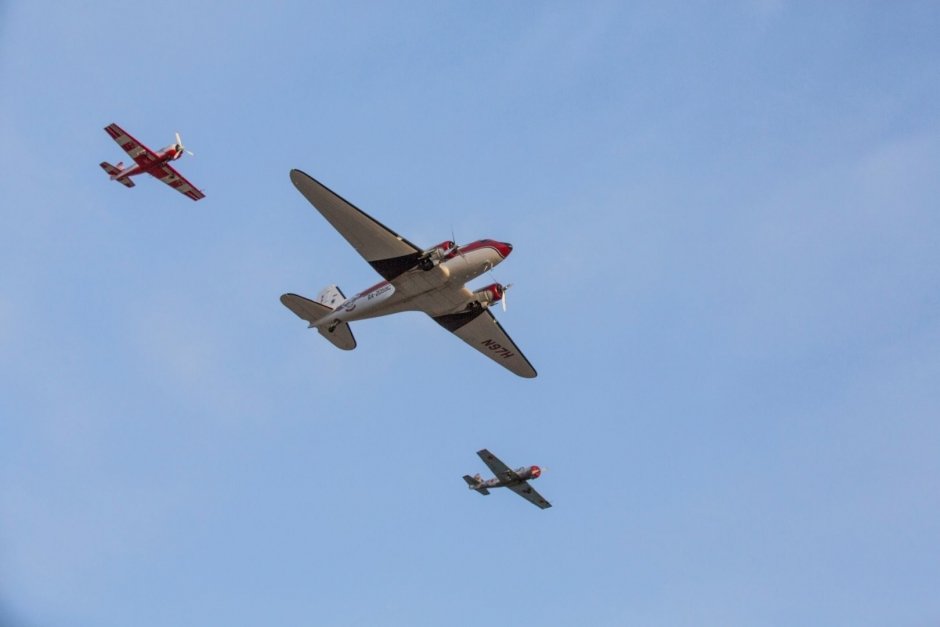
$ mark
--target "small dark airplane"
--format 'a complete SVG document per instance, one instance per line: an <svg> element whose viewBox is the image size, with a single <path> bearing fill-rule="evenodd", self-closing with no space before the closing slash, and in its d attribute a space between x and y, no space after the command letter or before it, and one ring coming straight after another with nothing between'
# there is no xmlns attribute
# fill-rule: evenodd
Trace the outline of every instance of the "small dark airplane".
<svg viewBox="0 0 940 627"><path fill-rule="evenodd" d="M550 503L528 484L527 480L539 478L543 470L537 466L521 467L515 470L511 469L486 449L476 452L496 476L492 479L483 480L479 473L474 476L464 475L464 479L470 488L484 495L489 495L489 488L506 487L535 505L542 509L552 507Z"/></svg>

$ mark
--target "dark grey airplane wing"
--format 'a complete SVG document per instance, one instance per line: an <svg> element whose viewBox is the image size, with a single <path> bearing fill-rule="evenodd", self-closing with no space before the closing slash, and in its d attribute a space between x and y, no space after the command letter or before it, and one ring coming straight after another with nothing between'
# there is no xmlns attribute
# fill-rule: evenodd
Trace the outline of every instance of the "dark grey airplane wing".
<svg viewBox="0 0 940 627"><path fill-rule="evenodd" d="M533 488L527 482L523 481L523 482L507 486L511 490L535 505L542 509L551 508L551 504L546 500Z"/></svg>
<svg viewBox="0 0 940 627"><path fill-rule="evenodd" d="M507 466L500 460L486 449L483 449L477 452L477 453L498 479L506 481L517 477L516 473Z"/></svg>

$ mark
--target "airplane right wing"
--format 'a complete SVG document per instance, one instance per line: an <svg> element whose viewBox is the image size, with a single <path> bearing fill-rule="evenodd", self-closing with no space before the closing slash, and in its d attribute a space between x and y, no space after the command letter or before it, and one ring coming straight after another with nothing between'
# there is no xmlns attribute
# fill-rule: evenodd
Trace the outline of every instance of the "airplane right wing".
<svg viewBox="0 0 940 627"><path fill-rule="evenodd" d="M300 170L295 169L290 172L291 181L308 200L375 270L387 280L391 280L416 266L423 251L338 195L319 182Z"/></svg>
<svg viewBox="0 0 940 627"><path fill-rule="evenodd" d="M167 185L195 201L205 197L205 194L199 190L169 164L163 164L163 166L154 171L151 171L151 174Z"/></svg>
<svg viewBox="0 0 940 627"><path fill-rule="evenodd" d="M540 508L545 509L552 507L550 503L525 481L521 482L522 483L506 486L514 492Z"/></svg>
<svg viewBox="0 0 940 627"><path fill-rule="evenodd" d="M155 164L159 159L157 155L129 134L116 124L112 123L104 129L135 162L142 167L146 167Z"/></svg>
<svg viewBox="0 0 940 627"><path fill-rule="evenodd" d="M517 375L526 378L534 378L538 375L535 369L514 343L489 310L480 308L458 313L433 317L441 326L453 333L472 347Z"/></svg>
<svg viewBox="0 0 940 627"><path fill-rule="evenodd" d="M517 477L516 473L507 466L493 454L486 449L481 449L477 453L498 479L503 480L509 480Z"/></svg>

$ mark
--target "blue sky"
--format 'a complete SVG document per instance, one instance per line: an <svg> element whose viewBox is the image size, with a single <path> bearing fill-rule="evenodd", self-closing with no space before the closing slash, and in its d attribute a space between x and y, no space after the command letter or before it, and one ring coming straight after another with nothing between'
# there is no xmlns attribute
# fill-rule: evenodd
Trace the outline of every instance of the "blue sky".
<svg viewBox="0 0 940 627"><path fill-rule="evenodd" d="M940 393L940 212L940 7L934 3L741 1L721 3L161 3L0 3L0 469L0 622L16 627L214 625L932 625L940 621ZM495 277L516 285L501 321L541 374L528 382L499 369L418 313L356 323L357 351L338 352L278 303L283 291L312 295L331 282L352 293L374 283L377 276L290 185L288 171L302 168L417 244L496 237L516 247ZM123 155L101 128L112 121L156 149L180 132L197 157L180 160L179 169L208 194L197 204L147 179L131 190L109 182L97 164ZM548 466L537 487L556 507L544 512L501 490L485 499L467 491L460 475L486 470L473 452L486 446L510 463Z"/></svg>

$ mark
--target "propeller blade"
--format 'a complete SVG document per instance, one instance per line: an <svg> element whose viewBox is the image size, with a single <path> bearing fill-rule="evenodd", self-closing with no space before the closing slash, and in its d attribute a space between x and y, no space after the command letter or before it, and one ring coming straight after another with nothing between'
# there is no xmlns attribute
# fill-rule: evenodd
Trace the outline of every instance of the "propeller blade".
<svg viewBox="0 0 940 627"><path fill-rule="evenodd" d="M182 142L181 137L179 132L176 132L175 135L176 141L176 145L179 151L187 153L191 156L196 156L192 151L187 150Z"/></svg>
<svg viewBox="0 0 940 627"><path fill-rule="evenodd" d="M501 300L503 312L507 312L507 295L508 291L512 286L512 284L508 284L502 287L503 295Z"/></svg>
<svg viewBox="0 0 940 627"><path fill-rule="evenodd" d="M453 245L453 251L463 259L465 258L459 246L455 237L454 229L452 227L451 232L451 241Z"/></svg>

